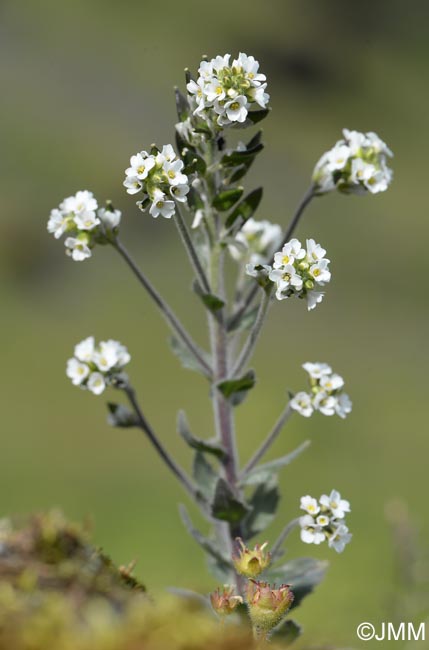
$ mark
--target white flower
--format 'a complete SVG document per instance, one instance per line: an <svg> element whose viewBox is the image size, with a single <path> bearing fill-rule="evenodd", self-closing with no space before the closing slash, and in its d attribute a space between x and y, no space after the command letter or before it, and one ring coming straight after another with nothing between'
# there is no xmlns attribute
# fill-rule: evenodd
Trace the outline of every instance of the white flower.
<svg viewBox="0 0 429 650"><path fill-rule="evenodd" d="M73 196L67 197L60 205L60 209L63 213L68 214L78 215L82 216L89 213L95 213L98 207L97 202L92 192L85 190L83 191L79 191Z"/></svg>
<svg viewBox="0 0 429 650"><path fill-rule="evenodd" d="M96 226L100 224L100 220L94 212L87 212L82 214L74 216L74 221L80 230L93 230Z"/></svg>
<svg viewBox="0 0 429 650"><path fill-rule="evenodd" d="M323 527L325 527L329 525L330 523L330 519L326 515L322 514L316 518L316 522L318 526Z"/></svg>
<svg viewBox="0 0 429 650"><path fill-rule="evenodd" d="M323 390L323 391L327 392L336 391L340 389L344 386L344 382L343 378L339 375L334 373L334 374L322 376L320 380L319 384Z"/></svg>
<svg viewBox="0 0 429 650"><path fill-rule="evenodd" d="M82 261L90 257L91 257L91 251L87 244L87 240L77 238L69 237L65 241L66 253L71 256L74 261Z"/></svg>
<svg viewBox="0 0 429 650"><path fill-rule="evenodd" d="M174 162L164 162L163 169L167 177L168 181L170 185L186 185L188 180L187 175L180 173L184 165L183 161L179 160L175 160Z"/></svg>
<svg viewBox="0 0 429 650"><path fill-rule="evenodd" d="M106 372L115 367L121 367L127 364L130 360L130 356L126 348L116 340L108 339L110 340L100 342L98 349L94 356L94 361L100 371Z"/></svg>
<svg viewBox="0 0 429 650"><path fill-rule="evenodd" d="M305 392L301 391L296 394L290 401L290 407L305 417L309 417L313 414L314 409L311 396Z"/></svg>
<svg viewBox="0 0 429 650"><path fill-rule="evenodd" d="M322 286L326 283L330 281L331 277L331 274L329 270L329 262L327 259L323 259L318 262L310 267L309 272L312 277L318 284Z"/></svg>
<svg viewBox="0 0 429 650"><path fill-rule="evenodd" d="M322 302L325 293L317 291L311 290L307 292L306 297L307 303L307 307L309 311L313 310L316 306Z"/></svg>
<svg viewBox="0 0 429 650"><path fill-rule="evenodd" d="M300 507L310 515L315 516L320 512L320 507L317 500L308 495L301 497Z"/></svg>
<svg viewBox="0 0 429 650"><path fill-rule="evenodd" d="M74 354L76 358L80 361L85 362L89 362L93 361L95 348L95 344L94 337L90 336L85 339L76 345L74 349Z"/></svg>
<svg viewBox="0 0 429 650"><path fill-rule="evenodd" d="M332 368L328 364L324 363L314 362L316 363L309 362L305 362L302 366L312 378L319 379L324 376L332 374Z"/></svg>
<svg viewBox="0 0 429 650"><path fill-rule="evenodd" d="M375 193L385 191L390 184L393 176L392 171L387 165L387 158L393 155L385 143L374 132L362 133L343 129L344 140L337 142L331 150L322 155L315 167L313 174L313 179L318 193L328 192L337 188L344 192L351 192L356 194Z"/></svg>
<svg viewBox="0 0 429 650"><path fill-rule="evenodd" d="M352 537L346 524L344 519L345 513L350 512L350 504L346 501L341 499L340 494L336 491L332 491L330 496L324 495L318 501L308 495L301 498L301 503L300 507L307 513L299 518L299 522L301 529L301 539L304 543L311 544L319 544L327 540L330 548L332 548L338 552L342 552Z"/></svg>
<svg viewBox="0 0 429 650"><path fill-rule="evenodd" d="M344 419L350 413L352 409L352 403L349 396L345 393L341 393L337 398L337 400L335 408L337 415Z"/></svg>
<svg viewBox="0 0 429 650"><path fill-rule="evenodd" d="M104 391L106 387L106 383L103 374L96 372L92 372L87 382L87 387L93 394L98 395Z"/></svg>
<svg viewBox="0 0 429 650"><path fill-rule="evenodd" d="M351 511L349 502L341 498L341 496L339 492L333 489L329 495L322 495L319 500L321 505L330 510L335 518L339 519L343 519L346 513Z"/></svg>
<svg viewBox="0 0 429 650"><path fill-rule="evenodd" d="M243 95L239 95L231 100L225 103L224 108L225 114L226 112L227 121L234 122L244 122L246 118L248 113L247 106L247 98Z"/></svg>
<svg viewBox="0 0 429 650"><path fill-rule="evenodd" d="M160 215L166 218L171 218L175 211L175 206L174 201L169 200L165 200L165 193L158 189L153 193L153 201L151 206L149 212L155 219Z"/></svg>
<svg viewBox="0 0 429 650"><path fill-rule="evenodd" d="M285 292L290 289L300 291L303 286L303 279L292 264L285 264L282 268L276 269L272 269L269 275L270 280L271 280L277 284L277 290L276 295L279 300L289 297Z"/></svg>
<svg viewBox="0 0 429 650"><path fill-rule="evenodd" d="M60 238L68 228L70 221L70 216L64 213L58 209L53 209L50 214L50 217L47 226L48 231L53 234L56 239Z"/></svg>
<svg viewBox="0 0 429 650"><path fill-rule="evenodd" d="M190 188L188 184L179 184L175 185L172 185L170 189L170 193L172 197L176 200L180 202L186 202L187 198L186 198Z"/></svg>
<svg viewBox="0 0 429 650"><path fill-rule="evenodd" d="M321 391L316 394L313 400L314 409L320 411L323 415L330 416L334 415L336 412L337 398L322 391Z"/></svg>
<svg viewBox="0 0 429 650"><path fill-rule="evenodd" d="M132 195L137 193L141 190L143 186L139 179L135 176L126 176L128 177L124 180L123 184L127 189L127 193Z"/></svg>
<svg viewBox="0 0 429 650"><path fill-rule="evenodd" d="M199 68L199 78L195 81L190 81L187 85L188 96L194 115L205 120L209 127L217 128L221 126L244 123L251 108L256 105L265 107L270 98L266 90L265 75L259 73L259 63L252 57L248 56L244 53L240 53L238 57L230 64L230 55L218 56L210 61L202 61ZM187 132L184 137L189 141L192 136Z"/></svg>
<svg viewBox="0 0 429 650"><path fill-rule="evenodd" d="M75 358L68 359L66 370L66 374L71 380L74 385L80 385L88 376L90 371L88 365L82 362Z"/></svg>
<svg viewBox="0 0 429 650"><path fill-rule="evenodd" d="M144 151L143 151L134 155L130 157L130 167L126 171L126 175L137 179L141 181L147 178L148 174L155 165L155 161L153 157L148 154Z"/></svg>
<svg viewBox="0 0 429 650"><path fill-rule="evenodd" d="M302 247L301 243L298 239L294 238L286 243L280 252L275 253L274 258L274 262L273 267L276 269L280 269L285 266L293 263L297 260L302 260L306 255L306 251Z"/></svg>
<svg viewBox="0 0 429 650"><path fill-rule="evenodd" d="M229 245L229 251L234 260L239 261L247 258L253 265L263 264L270 258L282 239L282 229L278 224L274 224L266 220L258 221L250 217L236 235L234 244Z"/></svg>
<svg viewBox="0 0 429 650"><path fill-rule="evenodd" d="M309 515L305 515L300 518L301 534L301 540L305 543L310 544L314 544L318 545L324 542L326 538L324 533L321 527L317 525L313 518Z"/></svg>
<svg viewBox="0 0 429 650"><path fill-rule="evenodd" d="M120 210L114 209L104 208L100 208L97 214L100 220L105 226L107 228L112 230L118 227L120 223L122 214Z"/></svg>
<svg viewBox="0 0 429 650"><path fill-rule="evenodd" d="M319 262L322 261L326 254L326 250L319 244L316 243L314 239L311 238L306 240L307 256L309 263ZM290 240L293 241L295 240Z"/></svg>
<svg viewBox="0 0 429 650"><path fill-rule="evenodd" d="M269 265L265 265L250 263L246 265L245 270L247 275L260 279L267 279L272 269Z"/></svg>
<svg viewBox="0 0 429 650"><path fill-rule="evenodd" d="M334 531L333 535L329 538L328 543L330 548L333 548L336 552L340 553L344 551L345 546L351 541L352 537L347 526L341 523Z"/></svg>

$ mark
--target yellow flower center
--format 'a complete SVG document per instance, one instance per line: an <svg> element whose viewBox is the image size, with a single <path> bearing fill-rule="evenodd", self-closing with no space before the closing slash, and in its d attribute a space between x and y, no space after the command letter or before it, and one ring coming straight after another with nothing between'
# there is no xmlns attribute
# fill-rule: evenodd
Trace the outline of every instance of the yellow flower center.
<svg viewBox="0 0 429 650"><path fill-rule="evenodd" d="M143 174L145 170L145 166L144 165L140 165L137 169L137 171L139 174Z"/></svg>

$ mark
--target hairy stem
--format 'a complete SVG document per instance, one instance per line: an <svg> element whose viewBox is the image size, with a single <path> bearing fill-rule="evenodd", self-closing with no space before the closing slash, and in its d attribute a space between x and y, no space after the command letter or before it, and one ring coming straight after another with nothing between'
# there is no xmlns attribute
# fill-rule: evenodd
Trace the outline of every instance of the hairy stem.
<svg viewBox="0 0 429 650"><path fill-rule="evenodd" d="M174 216L174 220L186 251L197 278L204 292L211 293L210 286L205 272L203 268L197 252L193 243L190 233L177 202L176 203L176 211Z"/></svg>
<svg viewBox="0 0 429 650"><path fill-rule="evenodd" d="M312 185L306 192L298 206L286 231L279 249L280 251L286 243L290 240L307 206L316 195L314 186ZM257 294L259 287L257 283L254 283L242 301L241 305L237 309L230 322L230 327L232 328L239 323L241 318L253 302ZM272 258L269 263L272 264L274 260Z"/></svg>
<svg viewBox="0 0 429 650"><path fill-rule="evenodd" d="M241 477L245 476L249 472L257 465L276 439L289 419L293 411L289 404L288 404L279 417L273 428L265 440L248 462L243 469L241 473Z"/></svg>
<svg viewBox="0 0 429 650"><path fill-rule="evenodd" d="M167 466L172 472L190 495L197 501L201 501L201 497L193 484L183 469L177 464L164 447L157 437L153 429L145 417L138 402L134 388L128 384L123 389L126 394L131 405L137 417L139 425L142 430L146 435L157 452Z"/></svg>
<svg viewBox="0 0 429 650"><path fill-rule="evenodd" d="M281 548L283 544L288 536L299 524L300 519L296 518L287 524L282 531L274 544L271 549L272 560L275 560L277 556L281 555Z"/></svg>
<svg viewBox="0 0 429 650"><path fill-rule="evenodd" d="M180 339L197 362L203 374L210 380L212 376L212 370L204 358L204 353L192 339L177 317L148 279L139 268L125 247L117 238L112 244L125 261L144 288L160 310L163 316L172 330Z"/></svg>
<svg viewBox="0 0 429 650"><path fill-rule="evenodd" d="M267 288L263 293L263 296L261 301L255 322L251 331L230 374L233 377L237 376L244 368L252 355L261 332L269 308L271 297L271 288Z"/></svg>

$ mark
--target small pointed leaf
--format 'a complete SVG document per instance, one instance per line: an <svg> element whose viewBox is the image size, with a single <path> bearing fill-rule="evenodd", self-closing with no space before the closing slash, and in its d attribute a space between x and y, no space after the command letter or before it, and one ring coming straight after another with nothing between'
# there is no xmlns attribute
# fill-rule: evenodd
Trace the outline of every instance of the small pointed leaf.
<svg viewBox="0 0 429 650"><path fill-rule="evenodd" d="M328 566L328 562L305 557L293 560L279 567L270 570L266 573L267 581L282 582L290 585L295 598L293 603L292 608L296 607L300 604L304 597L311 593L314 589L323 579Z"/></svg>
<svg viewBox="0 0 429 650"><path fill-rule="evenodd" d="M123 428L128 428L138 426L138 419L135 413L126 407L122 405L109 402L107 405L109 412L108 418L108 422L111 426Z"/></svg>
<svg viewBox="0 0 429 650"><path fill-rule="evenodd" d="M170 337L170 345L171 349L175 355L181 362L184 368L204 373L199 363L186 347L183 344L180 340L174 337ZM209 355L203 353L205 360L210 368L211 362Z"/></svg>
<svg viewBox="0 0 429 650"><path fill-rule="evenodd" d="M226 221L226 228L230 228L239 218L244 223L252 216L258 207L262 198L263 192L263 188L257 188L247 195L238 205L228 217Z"/></svg>
<svg viewBox="0 0 429 650"><path fill-rule="evenodd" d="M215 518L232 523L236 523L242 520L249 510L248 506L243 502L235 497L228 484L223 478L219 478L216 487L212 508L212 513Z"/></svg>
<svg viewBox="0 0 429 650"><path fill-rule="evenodd" d="M227 455L226 450L221 445L221 444L214 440L205 440L195 437L191 432L184 411L179 411L178 415L177 426L178 432L188 445L195 450L213 455L220 459L225 459Z"/></svg>
<svg viewBox="0 0 429 650"><path fill-rule="evenodd" d="M270 636L270 640L277 641L281 642L282 646L288 647L301 636L302 632L302 627L292 619L288 619L283 622L276 628L274 630Z"/></svg>
<svg viewBox="0 0 429 650"><path fill-rule="evenodd" d="M207 460L202 452L197 451L195 455L193 466L193 476L198 487L202 495L210 502L213 498L218 478L217 474Z"/></svg>
<svg viewBox="0 0 429 650"><path fill-rule="evenodd" d="M238 405L246 396L248 391L254 387L256 380L254 370L249 370L246 374L239 378L235 379L227 380L220 382L217 386L218 390L228 399L230 400L233 405Z"/></svg>
<svg viewBox="0 0 429 650"><path fill-rule="evenodd" d="M243 476L240 481L241 485L249 485L261 483L265 481L271 476L276 473L281 469L289 464L311 445L311 441L306 441L297 448L288 454L282 457L261 465L255 467Z"/></svg>
<svg viewBox="0 0 429 650"><path fill-rule="evenodd" d="M195 529L184 505L180 503L179 508L179 512L183 523L185 527L198 544L222 566L228 569L231 565L229 559L222 554L215 542L206 537L199 531Z"/></svg>
<svg viewBox="0 0 429 650"><path fill-rule="evenodd" d="M276 511L280 500L280 494L278 488L276 477L274 475L264 483L258 485L249 502L252 509L243 521L244 537L246 541L265 530L274 520Z"/></svg>
<svg viewBox="0 0 429 650"><path fill-rule="evenodd" d="M216 195L213 201L213 207L220 211L226 211L233 207L236 202L242 197L244 189L243 187L231 188L233 189L226 190Z"/></svg>

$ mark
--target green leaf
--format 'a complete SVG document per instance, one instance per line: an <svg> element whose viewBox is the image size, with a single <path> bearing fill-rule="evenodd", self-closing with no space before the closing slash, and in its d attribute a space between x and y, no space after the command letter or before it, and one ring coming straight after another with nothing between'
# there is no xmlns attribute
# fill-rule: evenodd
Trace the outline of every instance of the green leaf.
<svg viewBox="0 0 429 650"><path fill-rule="evenodd" d="M266 573L268 581L280 582L290 584L293 593L295 598L292 607L296 607L300 604L304 597L311 593L314 589L323 579L328 566L328 562L309 558L299 558L289 562Z"/></svg>
<svg viewBox="0 0 429 650"><path fill-rule="evenodd" d="M198 544L222 566L228 569L232 566L228 558L223 555L217 544L205 536L193 526L192 522L184 505L180 503L179 508L179 512L183 523L185 527Z"/></svg>
<svg viewBox="0 0 429 650"><path fill-rule="evenodd" d="M232 523L236 523L242 520L249 510L248 506L243 502L236 498L228 484L223 478L219 478L216 487L212 508L212 514L215 518Z"/></svg>
<svg viewBox="0 0 429 650"><path fill-rule="evenodd" d="M232 153L226 154L222 157L221 162L224 166L228 167L235 166L245 163L249 161L253 162L254 159L257 154L264 149L264 145L261 142L250 149L246 149L241 151L233 151Z"/></svg>
<svg viewBox="0 0 429 650"><path fill-rule="evenodd" d="M311 441L306 441L297 448L288 454L277 459L258 466L251 470L242 477L240 481L241 485L249 485L262 483L281 469L289 464L311 445Z"/></svg>
<svg viewBox="0 0 429 650"><path fill-rule="evenodd" d="M237 405L243 401L246 396L248 391L254 387L256 380L254 370L250 370L244 375L238 379L226 380L217 384L217 388L226 398L230 400L233 405Z"/></svg>
<svg viewBox="0 0 429 650"><path fill-rule="evenodd" d="M224 460L227 456L227 451L221 446L219 442L215 440L204 440L196 437L191 433L184 410L178 412L177 428L178 432L189 446L195 450L213 455L219 459Z"/></svg>
<svg viewBox="0 0 429 650"><path fill-rule="evenodd" d="M238 187L236 188L230 189L220 193L214 198L213 203L213 207L220 211L226 211L233 207L234 204L242 197L244 189L243 187Z"/></svg>
<svg viewBox="0 0 429 650"><path fill-rule="evenodd" d="M288 620L284 621L276 628L274 630L270 636L270 640L279 641L286 647L291 645L301 636L302 632L302 627L291 619L286 619Z"/></svg>
<svg viewBox="0 0 429 650"><path fill-rule="evenodd" d="M271 111L270 107L269 109L264 109L252 111L249 112L247 116L247 120L245 121L250 120L251 124L255 124L263 120Z"/></svg>
<svg viewBox="0 0 429 650"><path fill-rule="evenodd" d="M238 205L228 217L226 221L226 228L230 228L238 218L244 223L252 216L258 207L263 195L263 188L257 188L247 195L247 197L241 201Z"/></svg>
<svg viewBox="0 0 429 650"><path fill-rule="evenodd" d="M250 539L264 530L273 522L280 498L276 477L272 476L268 481L259 485L254 492L249 503L252 509L243 521L244 537L246 541Z"/></svg>
<svg viewBox="0 0 429 650"><path fill-rule="evenodd" d="M214 314L224 307L225 302L217 296L213 294L203 292L199 283L200 282L194 281L193 288L195 292L200 298L205 306L210 312Z"/></svg>
<svg viewBox="0 0 429 650"><path fill-rule="evenodd" d="M195 455L193 466L193 476L198 487L202 495L210 502L213 498L218 478L218 474L214 470L212 466L208 462L202 452L197 451Z"/></svg>
<svg viewBox="0 0 429 650"><path fill-rule="evenodd" d="M108 422L111 426L125 428L133 427L138 426L138 419L135 413L126 407L122 405L109 402L107 405L109 412L108 418Z"/></svg>
<svg viewBox="0 0 429 650"><path fill-rule="evenodd" d="M243 314L239 320L231 318L227 326L228 332L237 332L249 330L254 324L260 307L254 307Z"/></svg>
<svg viewBox="0 0 429 650"><path fill-rule="evenodd" d="M261 142L263 131L259 130L251 139L246 146L247 151L251 151L255 149Z"/></svg>
<svg viewBox="0 0 429 650"><path fill-rule="evenodd" d="M190 113L190 109L189 105L188 100L181 92L178 88L175 88L175 94L176 108L179 122L184 122Z"/></svg>
<svg viewBox="0 0 429 650"><path fill-rule="evenodd" d="M202 370L198 362L189 350L183 344L180 340L174 337L170 337L170 346L172 351L179 360L184 368L200 372L201 374ZM204 358L206 362L210 367L211 364L211 360L209 356L203 352Z"/></svg>

